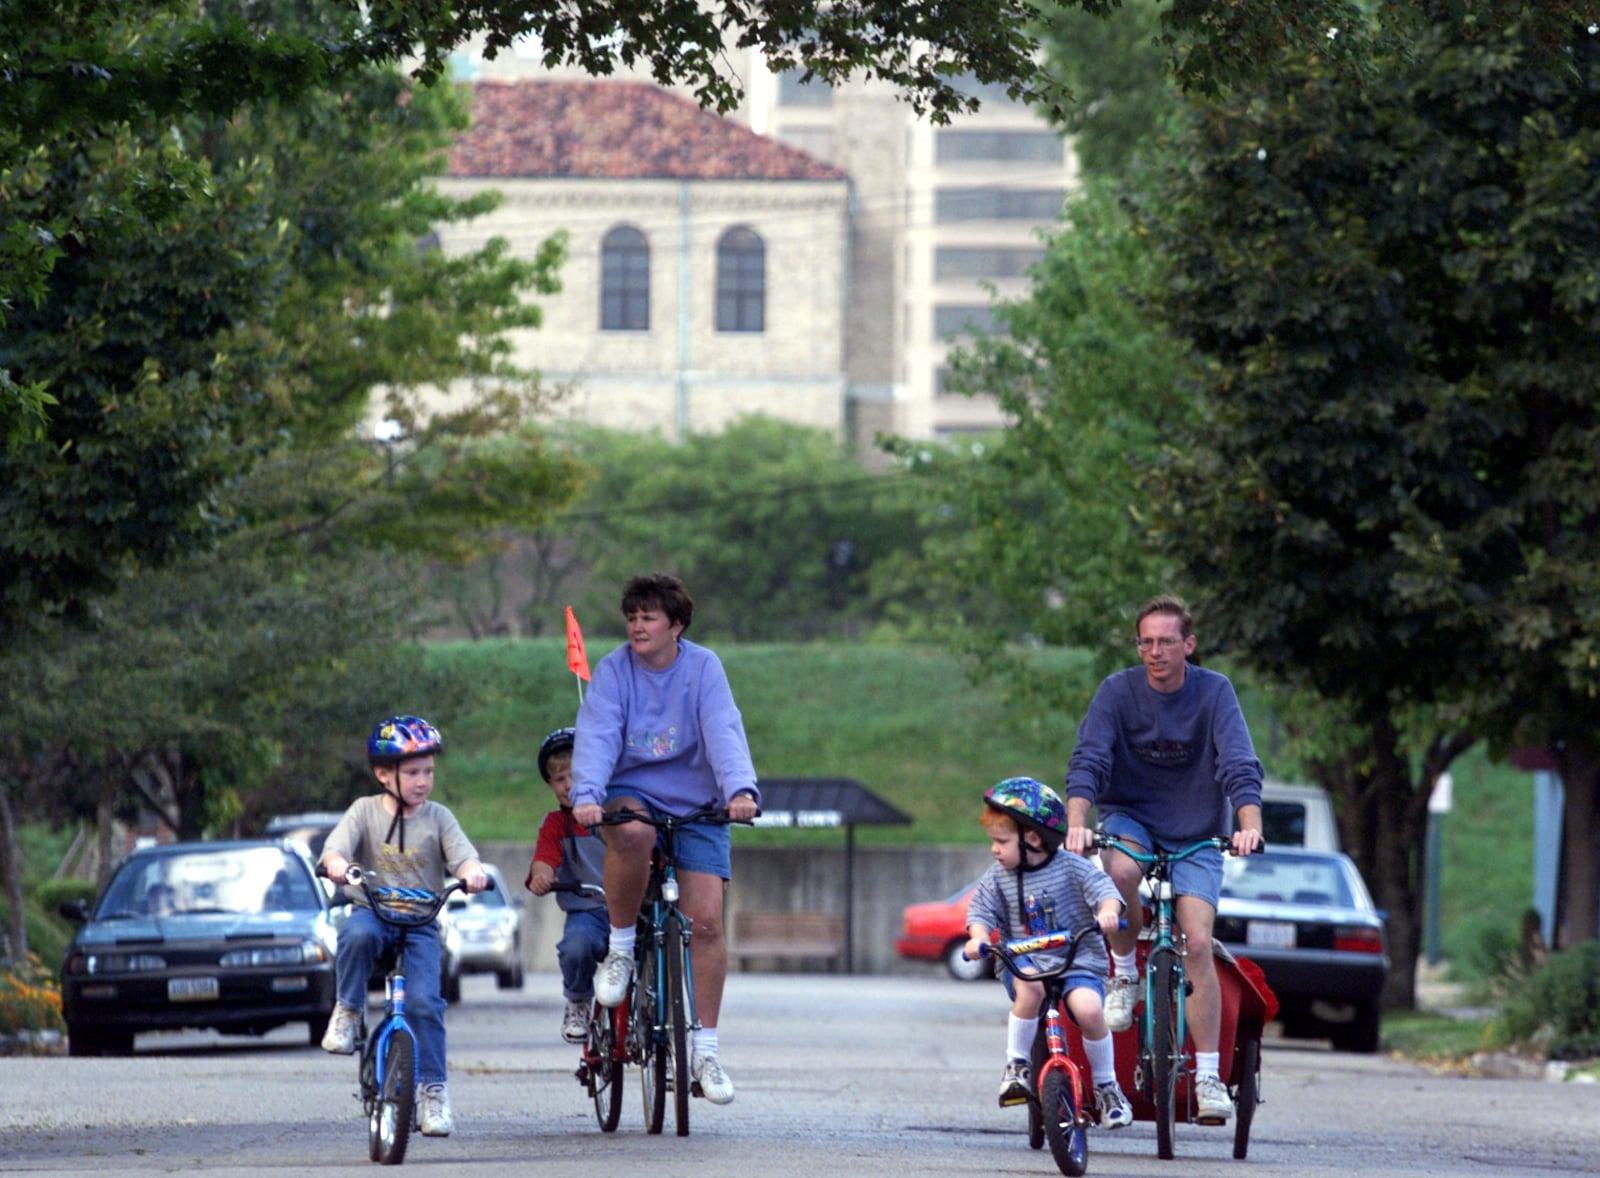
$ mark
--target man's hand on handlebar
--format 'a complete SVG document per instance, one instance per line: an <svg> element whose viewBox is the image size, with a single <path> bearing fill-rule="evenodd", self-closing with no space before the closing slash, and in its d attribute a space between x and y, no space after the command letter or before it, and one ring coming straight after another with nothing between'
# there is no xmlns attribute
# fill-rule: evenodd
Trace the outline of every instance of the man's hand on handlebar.
<svg viewBox="0 0 1600 1178"><path fill-rule="evenodd" d="M1231 853L1237 856L1245 856L1265 848L1263 833L1260 829L1241 828L1233 833L1231 844Z"/></svg>
<svg viewBox="0 0 1600 1178"><path fill-rule="evenodd" d="M1095 831L1086 825L1068 826L1065 836L1063 845L1066 850L1079 855L1089 855L1095 848Z"/></svg>
<svg viewBox="0 0 1600 1178"><path fill-rule="evenodd" d="M573 818L576 823L584 828L592 830L602 824L605 812L602 806L591 803L586 803L573 808Z"/></svg>
<svg viewBox="0 0 1600 1178"><path fill-rule="evenodd" d="M760 814L760 808L756 801L750 794L741 793L734 796L727 808L729 818L731 822L740 823L749 823Z"/></svg>

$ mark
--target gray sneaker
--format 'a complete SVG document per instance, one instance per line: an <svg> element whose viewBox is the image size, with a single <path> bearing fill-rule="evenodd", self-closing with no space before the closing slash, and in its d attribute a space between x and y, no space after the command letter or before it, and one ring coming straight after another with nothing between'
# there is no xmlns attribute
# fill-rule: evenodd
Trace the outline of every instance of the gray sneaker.
<svg viewBox="0 0 1600 1178"><path fill-rule="evenodd" d="M1117 1129L1130 1125L1134 1119L1130 1103L1116 1082L1094 1088L1094 1092L1097 1120L1102 1128Z"/></svg>
<svg viewBox="0 0 1600 1178"><path fill-rule="evenodd" d="M1031 1094L1031 1072L1027 1063L1020 1060L1008 1060L1003 1071L998 1093L998 1104L1002 1107L1009 1107L1027 1103Z"/></svg>
<svg viewBox="0 0 1600 1178"><path fill-rule="evenodd" d="M1133 1023L1133 1013L1136 1002L1136 988L1137 978L1133 976L1119 976L1107 979L1104 1009L1108 1029L1113 1032L1129 1030Z"/></svg>
<svg viewBox="0 0 1600 1178"><path fill-rule="evenodd" d="M1218 1076L1201 1076L1195 1081L1196 1109L1196 1121L1202 1125L1224 1125L1234 1112L1234 1105L1226 1087Z"/></svg>
<svg viewBox="0 0 1600 1178"><path fill-rule="evenodd" d="M562 1037L568 1044L582 1044L587 1036L587 1026L590 1014L591 1002L585 999L567 1001L561 1028Z"/></svg>
<svg viewBox="0 0 1600 1178"><path fill-rule="evenodd" d="M632 983L634 972L634 961L631 955L613 951L608 954L597 970L594 982L596 1003L607 1008L615 1008L623 1002Z"/></svg>
<svg viewBox="0 0 1600 1178"><path fill-rule="evenodd" d="M734 1100L734 1091L732 1082L723 1068L716 1054L695 1055L691 1062L692 1093L701 1096L715 1104L726 1105Z"/></svg>
<svg viewBox="0 0 1600 1178"><path fill-rule="evenodd" d="M418 1084L416 1092L416 1124L424 1136L448 1137L453 1129L453 1117L445 1084L438 1082Z"/></svg>
<svg viewBox="0 0 1600 1178"><path fill-rule="evenodd" d="M352 1054L355 1049L355 1039L360 1020L361 1011L337 1002L320 1045L325 1051L336 1054Z"/></svg>

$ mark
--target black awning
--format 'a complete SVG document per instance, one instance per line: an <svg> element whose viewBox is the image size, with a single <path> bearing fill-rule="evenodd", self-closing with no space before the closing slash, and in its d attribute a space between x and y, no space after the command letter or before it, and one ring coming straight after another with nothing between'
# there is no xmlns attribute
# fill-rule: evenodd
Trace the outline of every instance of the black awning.
<svg viewBox="0 0 1600 1178"><path fill-rule="evenodd" d="M759 781L762 815L755 820L755 826L794 829L851 827L858 825L909 825L912 818L875 795L853 778L763 778Z"/></svg>

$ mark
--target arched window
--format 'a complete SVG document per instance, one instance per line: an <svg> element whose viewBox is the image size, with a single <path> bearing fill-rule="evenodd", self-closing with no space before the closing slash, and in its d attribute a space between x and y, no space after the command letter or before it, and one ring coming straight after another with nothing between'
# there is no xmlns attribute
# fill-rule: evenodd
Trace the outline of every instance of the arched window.
<svg viewBox="0 0 1600 1178"><path fill-rule="evenodd" d="M602 330L645 331L649 330L650 294L650 254L646 239L640 231L630 226L616 226L605 234L601 246L600 314Z"/></svg>
<svg viewBox="0 0 1600 1178"><path fill-rule="evenodd" d="M716 330L727 332L764 332L765 276L765 247L761 237L747 227L740 226L727 230L719 239L717 247Z"/></svg>

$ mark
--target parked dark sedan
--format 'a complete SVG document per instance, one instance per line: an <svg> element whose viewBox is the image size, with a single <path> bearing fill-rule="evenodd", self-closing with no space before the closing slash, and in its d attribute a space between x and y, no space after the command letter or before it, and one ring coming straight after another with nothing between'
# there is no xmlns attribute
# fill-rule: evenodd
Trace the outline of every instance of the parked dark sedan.
<svg viewBox="0 0 1600 1178"><path fill-rule="evenodd" d="M62 915L82 925L67 950L62 969L62 997L70 1053L74 1056L130 1053L137 1032L186 1028L213 1028L226 1033L259 1035L292 1021L306 1021L311 1045L320 1042L335 1003L334 930L326 897L303 850L283 841L181 843L135 850L119 865L91 912L82 900L61 905Z"/></svg>
<svg viewBox="0 0 1600 1178"><path fill-rule="evenodd" d="M1353 861L1343 853L1277 848L1246 857L1226 857L1214 936L1260 966L1279 1001L1282 1030L1287 1037L1328 1037L1336 1049L1372 1053L1379 1045L1379 999L1390 965L1382 914L1377 911Z"/></svg>

